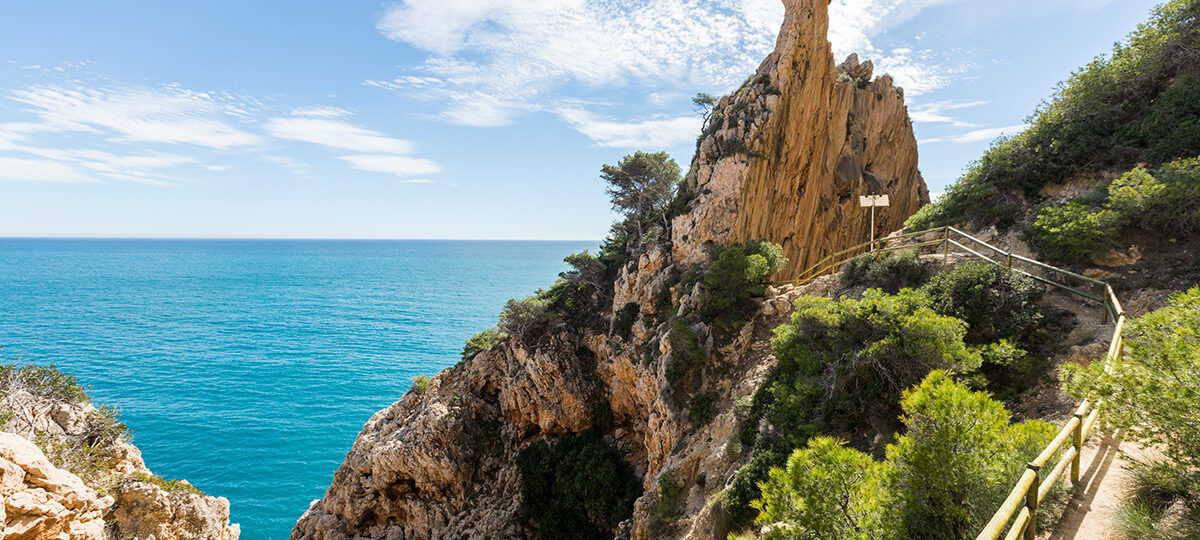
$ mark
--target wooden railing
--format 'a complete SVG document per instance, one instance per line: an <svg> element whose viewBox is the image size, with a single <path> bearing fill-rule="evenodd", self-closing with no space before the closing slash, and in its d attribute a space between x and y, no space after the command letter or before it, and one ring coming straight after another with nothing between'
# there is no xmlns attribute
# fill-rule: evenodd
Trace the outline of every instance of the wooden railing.
<svg viewBox="0 0 1200 540"><path fill-rule="evenodd" d="M866 253L883 253L937 246L947 260L952 248L988 262L1006 267L1041 282L1102 305L1102 322L1114 321L1114 331L1105 359L1105 370L1111 372L1113 364L1123 353L1123 331L1126 315L1111 286L1104 282L1049 265L993 246L953 227L943 227L893 236L861 244L829 255L799 274L795 280L786 283L804 285L824 275L834 273L853 258ZM1100 413L1100 406L1085 400L1045 449L1030 463L1008 496L976 540L998 540L1003 533L1006 540L1034 540L1037 535L1036 515L1040 503L1063 477L1068 467L1070 481L1077 484L1080 479L1080 464L1083 445L1094 428ZM1055 465L1044 474L1045 468L1056 456L1060 456ZM1071 286L1061 281L1074 281L1080 285ZM1083 288L1096 288L1096 292L1087 292Z"/></svg>

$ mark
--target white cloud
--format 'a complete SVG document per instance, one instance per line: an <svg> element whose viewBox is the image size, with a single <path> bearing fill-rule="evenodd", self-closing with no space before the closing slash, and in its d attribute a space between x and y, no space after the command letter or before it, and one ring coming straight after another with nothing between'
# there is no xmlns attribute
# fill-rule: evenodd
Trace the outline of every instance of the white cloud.
<svg viewBox="0 0 1200 540"><path fill-rule="evenodd" d="M909 115L913 122L935 124L948 124L955 127L976 127L978 125L962 121L949 115L948 111L954 111L986 105L987 101L954 102L946 101L938 101L940 102L924 103L910 108Z"/></svg>
<svg viewBox="0 0 1200 540"><path fill-rule="evenodd" d="M361 170L394 174L402 176L421 175L433 174L441 171L440 166L431 160L388 154L352 154L338 157L350 164L353 168Z"/></svg>
<svg viewBox="0 0 1200 540"><path fill-rule="evenodd" d="M33 181L67 183L86 183L95 181L92 177L66 164L52 160L41 160L0 157L0 180Z"/></svg>
<svg viewBox="0 0 1200 540"><path fill-rule="evenodd" d="M1001 127L980 129L953 136L930 138L918 142L925 144L947 142L962 144L993 140L1004 135L1013 135L1025 130L1029 126L1026 124Z"/></svg>
<svg viewBox="0 0 1200 540"><path fill-rule="evenodd" d="M397 183L408 184L431 184L436 182L430 179L420 178L410 179L398 180Z"/></svg>
<svg viewBox="0 0 1200 540"><path fill-rule="evenodd" d="M264 129L274 137L311 143L337 149L366 153L391 153L404 154L413 152L413 144L409 141L389 137L377 132L360 127L344 121L301 116L303 117L289 117L273 118L264 123Z"/></svg>
<svg viewBox="0 0 1200 540"><path fill-rule="evenodd" d="M364 128L343 120L331 119L330 115L345 116L350 114L342 109L328 107L311 107L292 111L295 116L272 118L265 122L264 129L274 137L314 144L351 153L335 156L355 169L406 176L434 174L441 171L441 167L432 160L408 156L416 150L412 142L388 136L379 132ZM296 166L288 160L268 156L269 160L291 168Z"/></svg>
<svg viewBox="0 0 1200 540"><path fill-rule="evenodd" d="M744 79L772 49L785 11L781 0L459 0L403 0L388 8L376 26L384 36L428 53L422 64L391 80L367 80L366 85L405 92L435 104L435 114L450 123L480 127L510 125L518 116L534 111L556 111L564 103L600 88L636 87L654 92L678 92L680 87L702 89L729 87ZM913 17L927 7L955 0L835 0L831 6L830 39L839 58L852 51L875 60L880 74L887 72L913 96L947 85L952 72L934 64L931 51L879 50L871 38ZM570 123L602 145L622 146L633 140L658 140L684 124L683 119L659 120L627 124L576 120Z"/></svg>
<svg viewBox="0 0 1200 540"><path fill-rule="evenodd" d="M63 132L72 131L98 133L114 140L126 142L181 143L220 149L259 144L260 138L234 126L223 119L226 109L220 98L208 93L190 91L176 86L156 88L132 87L97 88L45 86L35 86L26 89L13 91L9 98L29 107L42 121L37 126L38 131Z"/></svg>
<svg viewBox="0 0 1200 540"><path fill-rule="evenodd" d="M639 122L615 122L598 119L589 112L579 109L563 109L558 113L570 124L601 147L634 148L666 148L692 141L701 127L702 119L696 116L647 120Z"/></svg>

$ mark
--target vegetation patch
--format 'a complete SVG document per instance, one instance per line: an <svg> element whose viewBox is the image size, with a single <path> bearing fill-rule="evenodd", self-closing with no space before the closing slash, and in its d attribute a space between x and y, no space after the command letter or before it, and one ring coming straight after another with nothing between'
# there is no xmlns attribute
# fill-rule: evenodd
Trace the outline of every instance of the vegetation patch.
<svg viewBox="0 0 1200 540"><path fill-rule="evenodd" d="M482 352L489 350L497 345L507 338L506 334L497 328L492 328L487 330L477 333L467 340L461 354L462 361L469 361Z"/></svg>
<svg viewBox="0 0 1200 540"><path fill-rule="evenodd" d="M701 316L723 330L730 330L740 326L753 315L757 308L752 298L764 296L765 292L765 279L779 271L787 264L787 259L783 256L782 247L766 240L737 244L717 250L713 256L714 261L700 278L703 285L704 294L701 307Z"/></svg>
<svg viewBox="0 0 1200 540"><path fill-rule="evenodd" d="M689 402L689 418L695 427L701 427L710 423L716 414L716 409L715 405L719 398L719 394L715 392L706 392L693 395Z"/></svg>
<svg viewBox="0 0 1200 540"><path fill-rule="evenodd" d="M969 221L980 225L995 224L1005 229L1019 222L1027 201L1038 202L1044 185L1061 183L1075 173L1099 170L1129 170L1141 161L1155 164L1200 155L1200 4L1192 0L1172 0L1163 4L1107 57L1100 57L1073 74L1027 121L1028 127L1023 133L997 142L934 204L927 205L905 223L914 230Z"/></svg>
<svg viewBox="0 0 1200 540"><path fill-rule="evenodd" d="M633 503L641 493L640 484L629 465L604 444L598 433L588 432L580 434L566 434L553 443L539 442L526 447L517 456L516 463L521 475L522 511L538 538L564 538L611 539L618 524L632 515Z"/></svg>
<svg viewBox="0 0 1200 540"><path fill-rule="evenodd" d="M134 481L152 484L169 493L187 493L195 495L204 496L203 492L186 481L167 479L157 475L143 473L139 471L133 473L127 477L128 481Z"/></svg>
<svg viewBox="0 0 1200 540"><path fill-rule="evenodd" d="M866 285L894 294L902 288L912 288L921 286L928 278L932 270L920 261L919 255L916 250L885 253L868 253L855 257L846 263L839 273L839 281L843 287L848 288Z"/></svg>

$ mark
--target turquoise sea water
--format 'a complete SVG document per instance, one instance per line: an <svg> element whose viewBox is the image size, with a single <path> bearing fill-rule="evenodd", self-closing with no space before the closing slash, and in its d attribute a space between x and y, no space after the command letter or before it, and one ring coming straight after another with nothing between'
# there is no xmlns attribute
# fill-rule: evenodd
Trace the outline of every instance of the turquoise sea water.
<svg viewBox="0 0 1200 540"><path fill-rule="evenodd" d="M418 374L432 374L456 362L465 338L493 324L504 301L552 284L567 254L595 247L593 242L0 239L0 359L5 363L55 363L90 386L94 401L119 407L149 467L163 477L186 478L209 494L229 497L244 540L283 539L311 500L320 497L369 415L397 400Z"/></svg>

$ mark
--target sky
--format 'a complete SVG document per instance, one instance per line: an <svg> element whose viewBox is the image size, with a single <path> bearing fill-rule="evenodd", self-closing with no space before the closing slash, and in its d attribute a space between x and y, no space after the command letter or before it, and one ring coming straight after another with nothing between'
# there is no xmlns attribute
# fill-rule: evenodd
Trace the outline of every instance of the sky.
<svg viewBox="0 0 1200 540"><path fill-rule="evenodd" d="M699 91L720 95L736 88L771 50L784 12L780 0L578 0L188 1L0 2L0 236L288 238L600 239L614 218L599 177L600 168L638 150L667 151L686 171L702 121L689 100ZM1070 73L1110 48L1148 17L1157 0L832 0L830 37L837 60L854 51L903 86L919 145L921 171L934 194L943 191L997 136L1019 132L1030 112Z"/></svg>

